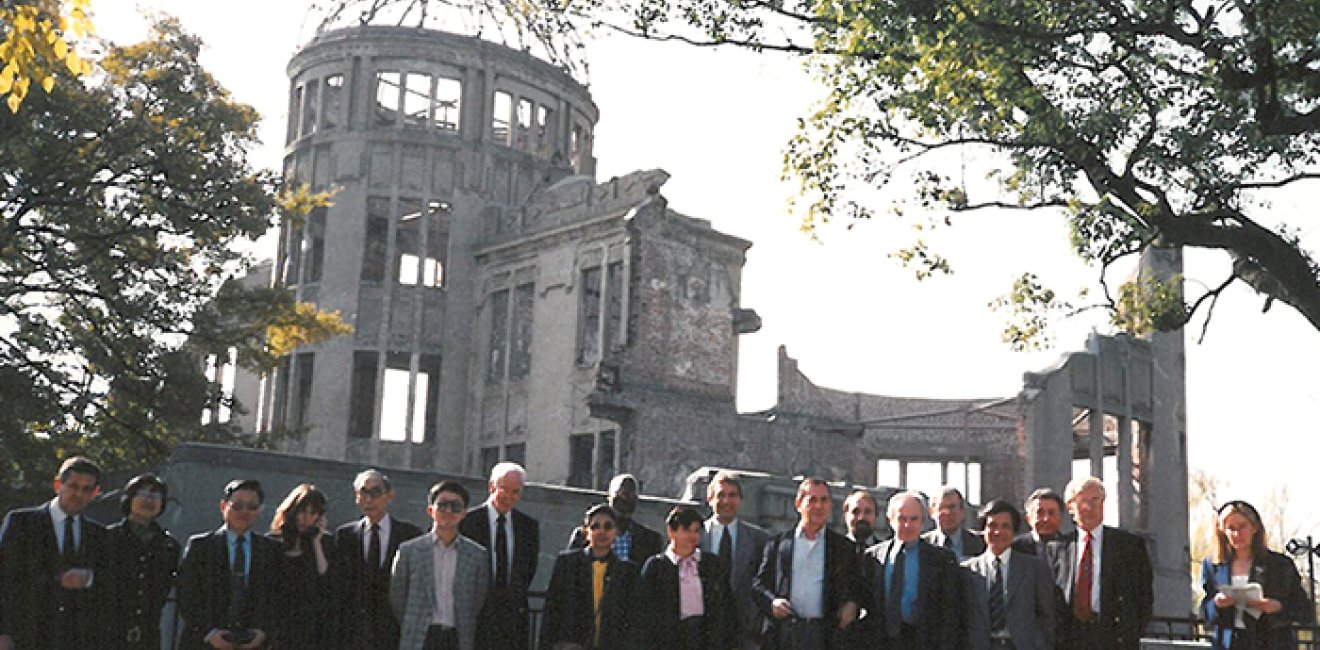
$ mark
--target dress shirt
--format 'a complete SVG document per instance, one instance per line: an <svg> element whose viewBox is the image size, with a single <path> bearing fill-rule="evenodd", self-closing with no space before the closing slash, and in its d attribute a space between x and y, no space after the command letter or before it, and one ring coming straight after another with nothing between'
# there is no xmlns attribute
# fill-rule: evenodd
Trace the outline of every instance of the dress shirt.
<svg viewBox="0 0 1320 650"><path fill-rule="evenodd" d="M389 562L388 553L392 519L387 512L377 523L379 527L379 534L381 554L381 568L389 569ZM367 558L370 552L371 536L371 529L372 523L369 518L363 517L364 526L363 543L362 547L363 551L362 557Z"/></svg>
<svg viewBox="0 0 1320 650"><path fill-rule="evenodd" d="M631 560L639 564L643 564L647 558L633 558L631 555L632 539L631 530L618 533L612 546L612 552L621 559Z"/></svg>
<svg viewBox="0 0 1320 650"><path fill-rule="evenodd" d="M901 610L904 621L911 624L914 620L914 612L919 577L920 551L920 544L918 539L908 543L898 542L891 545L890 553L886 566L886 585L893 584L893 569L899 550L905 550L903 591L901 597Z"/></svg>
<svg viewBox="0 0 1320 650"><path fill-rule="evenodd" d="M58 502L58 496L50 502L49 510L52 520L55 537L57 541L57 547L61 554L64 554L64 520L70 516L61 509ZM81 532L82 516L73 515L73 534L75 545L75 550L81 547Z"/></svg>
<svg viewBox="0 0 1320 650"><path fill-rule="evenodd" d="M963 528L956 528L951 534L946 532L941 529L938 534L939 545L951 549L959 560L965 557L963 539ZM950 544L946 545L945 540L949 540Z"/></svg>
<svg viewBox="0 0 1320 650"><path fill-rule="evenodd" d="M699 575L698 564L700 560L700 549L695 549L692 554L686 557L679 557L670 546L663 554L676 566L679 579L680 609L680 620L704 615L703 593Z"/></svg>
<svg viewBox="0 0 1320 650"><path fill-rule="evenodd" d="M737 538L736 530L738 521L735 517L727 526L719 522L718 517L712 521L710 532L710 548L714 550L718 550L724 534L730 534L730 548L736 548ZM732 558L724 558L727 565L732 566L733 561Z"/></svg>
<svg viewBox="0 0 1320 650"><path fill-rule="evenodd" d="M825 532L823 528L818 532L814 540L808 539L802 526L796 528L793 549L790 601L794 610L799 617L808 619L822 618L824 614L823 594L825 570Z"/></svg>
<svg viewBox="0 0 1320 650"><path fill-rule="evenodd" d="M488 518L488 525L489 539L492 546L489 550L491 565L491 576L493 585L497 574L497 554L493 546L498 537L496 528L499 514L492 503L488 500L484 505ZM506 548L507 555L510 565L510 582L512 582L512 565L514 553L514 540L513 513L511 509L509 513L505 514Z"/></svg>
<svg viewBox="0 0 1320 650"><path fill-rule="evenodd" d="M244 559L245 561L244 572L245 582L250 573L251 564L253 552L251 541L251 532L250 530L243 533L241 536L244 540ZM237 540L240 536L231 531L225 526L221 528L225 533L227 542L228 558L227 566L232 567L235 553Z"/></svg>
<svg viewBox="0 0 1320 650"><path fill-rule="evenodd" d="M433 575L436 605L431 624L449 627L456 627L453 593L460 537L456 535L451 544L445 544L432 529L428 534L433 547Z"/></svg>
<svg viewBox="0 0 1320 650"><path fill-rule="evenodd" d="M1100 612L1101 596L1101 574L1102 566L1101 562L1103 543L1103 524L1091 531L1092 580L1091 593L1091 612ZM1078 530L1077 534L1075 563L1073 569L1074 582L1079 571L1086 544L1086 531ZM1073 584L1073 590L1077 587Z"/></svg>
<svg viewBox="0 0 1320 650"><path fill-rule="evenodd" d="M1002 590L1006 599L1008 595L1007 588L1010 571L1011 559L1012 553L1011 548L1006 548L1001 555L995 556L993 552L988 549L983 555L989 568L988 574L984 576L987 590L993 585L994 579L994 562L997 556L1000 559L1003 578Z"/></svg>

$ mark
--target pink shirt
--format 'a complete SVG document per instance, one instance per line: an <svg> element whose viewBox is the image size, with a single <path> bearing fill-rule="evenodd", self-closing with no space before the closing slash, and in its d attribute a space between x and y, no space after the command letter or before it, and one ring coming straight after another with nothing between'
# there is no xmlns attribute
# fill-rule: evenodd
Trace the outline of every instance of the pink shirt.
<svg viewBox="0 0 1320 650"><path fill-rule="evenodd" d="M665 553L666 557L677 566L679 581L680 607L680 619L686 619L691 617L704 615L703 594L698 568L700 553L699 549L694 550L693 554L685 558L679 557L670 547Z"/></svg>

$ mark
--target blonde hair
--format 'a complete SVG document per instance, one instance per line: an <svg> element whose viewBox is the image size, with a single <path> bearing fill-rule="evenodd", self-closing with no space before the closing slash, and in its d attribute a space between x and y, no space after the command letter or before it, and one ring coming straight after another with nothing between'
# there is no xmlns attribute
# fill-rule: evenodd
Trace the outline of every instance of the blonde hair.
<svg viewBox="0 0 1320 650"><path fill-rule="evenodd" d="M1224 529L1226 519L1233 514L1238 514L1247 519L1255 530L1251 545L1252 556L1257 559L1265 557L1268 552L1266 531L1257 510L1247 502L1239 500L1234 500L1223 504L1217 512L1215 532L1215 542L1212 559L1213 563L1220 564L1231 562L1234 554Z"/></svg>

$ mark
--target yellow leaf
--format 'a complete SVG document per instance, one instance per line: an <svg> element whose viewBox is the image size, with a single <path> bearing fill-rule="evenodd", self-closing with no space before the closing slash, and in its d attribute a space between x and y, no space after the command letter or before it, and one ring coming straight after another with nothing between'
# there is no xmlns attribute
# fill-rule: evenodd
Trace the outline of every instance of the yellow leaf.
<svg viewBox="0 0 1320 650"><path fill-rule="evenodd" d="M65 59L68 53L68 44L62 39L58 39L53 42L53 50L57 59Z"/></svg>
<svg viewBox="0 0 1320 650"><path fill-rule="evenodd" d="M66 64L72 74L77 75L83 74L84 63L74 52L69 52L65 58ZM90 64L86 67L90 70Z"/></svg>
<svg viewBox="0 0 1320 650"><path fill-rule="evenodd" d="M0 95L6 94L11 90L13 78L6 68L5 72L0 72Z"/></svg>
<svg viewBox="0 0 1320 650"><path fill-rule="evenodd" d="M6 102L12 113L16 113L23 99L16 94L11 94Z"/></svg>
<svg viewBox="0 0 1320 650"><path fill-rule="evenodd" d="M51 76L46 76L41 82L42 87L44 91L48 94L51 92L54 86L54 78Z"/></svg>

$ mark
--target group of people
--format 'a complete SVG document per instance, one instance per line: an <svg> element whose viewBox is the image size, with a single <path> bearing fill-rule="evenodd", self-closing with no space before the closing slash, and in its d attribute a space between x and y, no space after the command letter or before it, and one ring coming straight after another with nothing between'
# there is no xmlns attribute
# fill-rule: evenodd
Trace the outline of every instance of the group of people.
<svg viewBox="0 0 1320 650"><path fill-rule="evenodd" d="M708 518L688 504L670 510L662 534L634 520L639 484L626 473L611 480L606 503L591 505L555 560L541 618L538 650L794 650L907 649L1135 650L1152 613L1152 572L1143 539L1103 523L1105 488L1097 478L1075 479L1062 493L1038 489L1024 503L1029 532L1021 533L1023 514L1010 502L994 499L979 509L979 529L965 529L966 504L960 491L946 487L931 504L918 492L898 492L885 505L890 536L878 533L879 504L867 490L854 491L843 502L845 534L826 528L833 506L829 486L821 479L803 479L793 500L799 522L790 530L773 535L739 517L743 487L734 473L720 472L707 487ZM235 480L226 485L219 503L222 526L190 538L185 551L156 523L167 503L167 484L151 473L135 477L121 491L122 521L105 528L82 514L100 491L101 471L93 461L75 456L60 466L51 502L9 512L0 531L0 650L32 650L160 648L160 616L170 591L177 588L181 649L527 650L530 643L528 592L538 568L539 522L517 509L526 477L520 465L502 462L490 472L487 500L474 506L467 488L455 481L438 481L427 493L428 532L389 514L394 491L387 476L373 468L357 475L352 486L362 517L330 531L325 524L327 496L311 484L297 485L277 507L269 533L253 530L266 496L257 480ZM1248 503L1233 500L1218 511L1215 554L1203 562L1203 616L1216 649L1294 648L1291 625L1315 618L1292 561L1268 549L1260 516ZM1076 530L1060 533L1067 512ZM923 534L927 514L937 525Z"/></svg>

